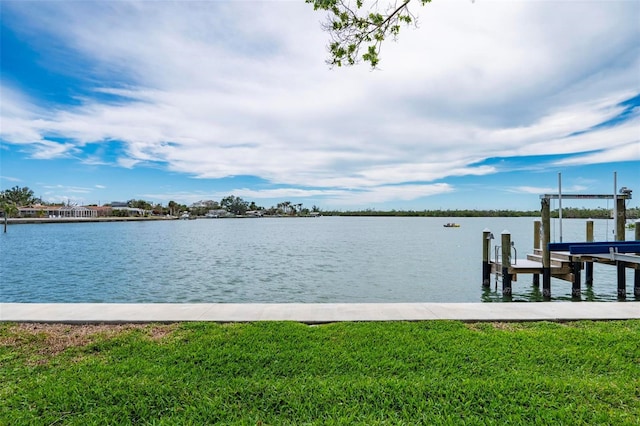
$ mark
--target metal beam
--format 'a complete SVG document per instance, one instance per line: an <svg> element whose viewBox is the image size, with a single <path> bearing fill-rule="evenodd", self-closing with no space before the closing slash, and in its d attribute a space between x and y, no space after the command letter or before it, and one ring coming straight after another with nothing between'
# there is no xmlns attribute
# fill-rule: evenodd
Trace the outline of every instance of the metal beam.
<svg viewBox="0 0 640 426"><path fill-rule="evenodd" d="M613 194L566 194L544 194L540 195L540 199L559 199L560 197L563 199L614 199L614 196ZM632 199L631 194L617 194L615 198L620 199Z"/></svg>

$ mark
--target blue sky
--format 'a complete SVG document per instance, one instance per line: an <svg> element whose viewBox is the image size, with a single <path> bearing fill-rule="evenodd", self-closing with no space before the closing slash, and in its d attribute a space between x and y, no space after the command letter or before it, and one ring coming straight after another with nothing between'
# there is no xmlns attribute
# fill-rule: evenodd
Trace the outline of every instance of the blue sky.
<svg viewBox="0 0 640 426"><path fill-rule="evenodd" d="M321 28L326 16L301 1L1 1L0 189L26 185L45 200L89 204L136 198L164 204L171 200L188 204L233 194L268 208L284 200L325 209L539 209L539 193L556 192L561 172L563 193L612 193L616 171L618 184L637 191L630 207L640 205L640 1L435 1L423 7L414 5L420 27L402 29L398 41L384 44L379 69L373 71L366 65L331 69L326 65L328 36ZM606 207L602 202L582 201L574 207Z"/></svg>

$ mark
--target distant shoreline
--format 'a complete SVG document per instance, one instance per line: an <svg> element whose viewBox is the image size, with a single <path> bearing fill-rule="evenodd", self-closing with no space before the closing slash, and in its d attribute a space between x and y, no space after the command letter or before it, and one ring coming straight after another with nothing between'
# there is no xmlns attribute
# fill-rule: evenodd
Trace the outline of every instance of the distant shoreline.
<svg viewBox="0 0 640 426"><path fill-rule="evenodd" d="M105 217L83 218L74 218L70 217L68 218L8 218L7 224L33 224L56 223L77 223L100 222L130 222L168 220L177 220L177 218L163 217L155 216L157 217Z"/></svg>
<svg viewBox="0 0 640 426"><path fill-rule="evenodd" d="M157 221L167 221L182 220L178 217L154 216L147 217L104 217L82 218L75 218L71 217L67 218L9 218L7 222L8 225L23 224L40 224L63 223L81 223L134 222ZM449 216L422 216L388 215L344 214L340 215L334 214L328 214L327 217L333 216L352 217L411 217L434 218L453 217L457 218L474 217L486 217L484 218L499 217L505 218L514 217L530 217L535 218L540 216L489 216L457 216L453 215ZM255 219L255 217L245 216L236 216L225 218L215 218L218 219ZM265 216L261 218L295 218L300 216L293 217L281 216ZM202 217L190 218L190 220L200 219L201 220L211 220L213 219ZM586 219L579 217L566 217L563 219ZM595 218L596 219L606 219L604 218Z"/></svg>
<svg viewBox="0 0 640 426"><path fill-rule="evenodd" d="M135 216L129 217L112 217L94 217L80 218L69 217L39 218L8 218L8 225L21 224L38 224L61 223L88 223L111 222L131 222L154 221L165 221L184 220L179 217L171 216L155 216L139 217ZM256 219L256 217L248 216L231 216L227 217L215 218L215 220L224 219ZM197 219L204 220L214 220L213 218L199 217L192 217L187 220L193 220ZM290 216L264 216L263 218L273 218L278 217L287 218ZM312 217L310 216L294 216L297 217Z"/></svg>

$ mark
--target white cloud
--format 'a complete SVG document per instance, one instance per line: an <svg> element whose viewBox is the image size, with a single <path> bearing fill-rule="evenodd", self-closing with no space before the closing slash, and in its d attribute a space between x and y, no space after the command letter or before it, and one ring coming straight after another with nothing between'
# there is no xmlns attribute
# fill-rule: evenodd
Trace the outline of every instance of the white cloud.
<svg viewBox="0 0 640 426"><path fill-rule="evenodd" d="M42 189L61 191L72 193L91 193L93 190L93 188L81 187L76 186L60 185L42 185Z"/></svg>
<svg viewBox="0 0 640 426"><path fill-rule="evenodd" d="M594 153L591 153L561 160L555 163L555 164L560 166L590 164L597 164L613 162L635 161L640 162L640 137L634 141L625 145L610 147L612 148L606 148ZM638 172L640 175L640 167Z"/></svg>
<svg viewBox="0 0 640 426"><path fill-rule="evenodd" d="M279 199L296 198L319 197L334 196L343 194L346 191L336 190L308 190L296 188L282 188L276 189L258 190L246 188L232 189L230 192L242 198L255 199ZM219 198L225 196L223 193L218 193L214 195Z"/></svg>
<svg viewBox="0 0 640 426"><path fill-rule="evenodd" d="M533 194L541 194L557 192L557 188L545 187L523 186L516 187L510 188L510 192L518 193Z"/></svg>
<svg viewBox="0 0 640 426"><path fill-rule="evenodd" d="M307 189L235 190L251 198L324 196L348 204L413 199L453 189L433 182L455 176L476 176L497 173L497 167L477 166L483 159L508 156L573 155L552 165L588 164L603 161L638 161L638 116L631 116L625 123L581 133L622 113L619 103L640 92L637 74L640 58L637 2L490 2L446 1L418 7L420 29L402 29L398 43L389 42L383 47L381 69L373 72L366 67L328 70L324 62L328 37L319 27L324 16L302 2L73 2L41 2L38 9L11 3L9 12L20 20L23 33L40 46L51 70L98 82L95 91L82 94L74 105L46 108L3 81L2 138L9 143L32 145L34 158L52 158L74 154L87 164L115 164L128 169L159 161L170 170L209 179L252 174L272 183ZM112 141L123 142L116 160L100 158L100 150L78 155L88 145L106 145ZM65 46L65 56L53 56L45 38Z"/></svg>
<svg viewBox="0 0 640 426"><path fill-rule="evenodd" d="M69 143L59 143L43 140L30 145L32 152L31 157L34 159L39 159L43 160L67 157L72 153L77 151L76 146Z"/></svg>
<svg viewBox="0 0 640 426"><path fill-rule="evenodd" d="M410 185L388 186L373 188L361 191L349 192L344 192L332 197L328 200L336 205L351 206L357 206L377 204L393 201L405 201L418 199L424 197L451 192L454 190L450 185L442 183L437 184L425 185Z"/></svg>
<svg viewBox="0 0 640 426"><path fill-rule="evenodd" d="M558 187L546 187L524 186L520 186L516 187L508 188L509 191L515 193L534 194L538 195L543 194L553 194L558 193ZM584 191L588 189L588 187L581 185L574 185L570 186L561 188L563 193L579 193Z"/></svg>
<svg viewBox="0 0 640 426"><path fill-rule="evenodd" d="M12 182L21 182L22 180L18 178L7 176L0 176L0 180Z"/></svg>

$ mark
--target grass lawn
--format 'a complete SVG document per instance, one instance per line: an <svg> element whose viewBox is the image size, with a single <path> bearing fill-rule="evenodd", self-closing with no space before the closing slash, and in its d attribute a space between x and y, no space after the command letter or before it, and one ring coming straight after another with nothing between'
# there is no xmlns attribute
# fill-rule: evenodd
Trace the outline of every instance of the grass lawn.
<svg viewBox="0 0 640 426"><path fill-rule="evenodd" d="M312 326L288 322L266 322L242 324L193 323L130 325L80 325L0 324L0 425L176 424L237 424L242 425L331 424L407 424L528 424L640 425L640 321L547 323L466 323L450 321L343 323Z"/></svg>

